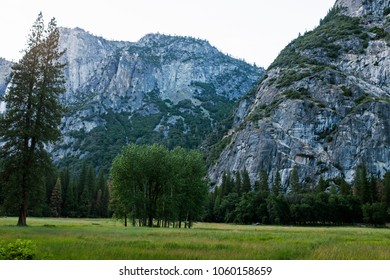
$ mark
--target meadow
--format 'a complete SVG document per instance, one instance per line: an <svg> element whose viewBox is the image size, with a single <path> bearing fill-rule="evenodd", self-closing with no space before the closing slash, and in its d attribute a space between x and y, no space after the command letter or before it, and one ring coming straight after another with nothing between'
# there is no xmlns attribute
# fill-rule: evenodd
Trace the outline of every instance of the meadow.
<svg viewBox="0 0 390 280"><path fill-rule="evenodd" d="M343 227L299 227L277 226L246 226L222 224L196 223L192 229L124 227L121 221L110 219L81 219L27 218L29 226L24 228L16 227L17 218L0 218L0 247L18 239L25 240L31 240L36 247L36 259L49 260L177 260L331 260L390 260L390 228Z"/></svg>

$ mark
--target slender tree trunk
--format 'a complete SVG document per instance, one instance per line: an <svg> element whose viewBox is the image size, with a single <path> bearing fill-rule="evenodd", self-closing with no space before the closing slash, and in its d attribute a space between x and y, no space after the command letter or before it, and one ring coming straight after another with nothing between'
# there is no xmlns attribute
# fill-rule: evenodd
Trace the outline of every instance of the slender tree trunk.
<svg viewBox="0 0 390 280"><path fill-rule="evenodd" d="M148 225L149 227L153 227L153 216L151 215L149 215L148 220Z"/></svg>
<svg viewBox="0 0 390 280"><path fill-rule="evenodd" d="M132 216L132 226L135 227L136 225L136 218L134 213Z"/></svg>
<svg viewBox="0 0 390 280"><path fill-rule="evenodd" d="M27 217L28 201L28 197L27 178L26 171L22 169L21 191L21 197L19 209L19 216L17 226L27 226Z"/></svg>
<svg viewBox="0 0 390 280"><path fill-rule="evenodd" d="M19 209L19 216L17 226L27 226L27 222L26 221L27 217L28 201L28 196L27 192L24 181L23 183L22 190L22 197Z"/></svg>

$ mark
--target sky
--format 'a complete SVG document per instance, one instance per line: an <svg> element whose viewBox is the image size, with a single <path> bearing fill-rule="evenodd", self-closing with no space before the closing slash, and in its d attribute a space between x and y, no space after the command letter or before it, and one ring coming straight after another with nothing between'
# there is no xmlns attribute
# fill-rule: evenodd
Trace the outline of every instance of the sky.
<svg viewBox="0 0 390 280"><path fill-rule="evenodd" d="M46 22L55 16L58 26L71 28L79 27L95 35L101 36L107 39L135 42L147 34L152 33L187 36L208 40L211 44L224 53L257 65L267 68L285 46L300 34L314 29L334 4L336 0L97 0L93 1L85 0L2 0L0 12L0 57L15 61L21 58L21 52L25 47L29 31L39 12L42 12Z"/></svg>

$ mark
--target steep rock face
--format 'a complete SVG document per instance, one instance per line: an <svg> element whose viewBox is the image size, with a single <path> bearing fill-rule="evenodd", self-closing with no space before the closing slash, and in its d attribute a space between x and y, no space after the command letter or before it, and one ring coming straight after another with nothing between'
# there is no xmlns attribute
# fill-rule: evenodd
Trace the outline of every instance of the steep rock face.
<svg viewBox="0 0 390 280"><path fill-rule="evenodd" d="M11 70L12 63L2 58L0 58L0 97L4 95L9 81ZM0 113L4 111L4 102L3 104L0 100Z"/></svg>
<svg viewBox="0 0 390 280"><path fill-rule="evenodd" d="M136 43L110 41L92 35L79 28L73 29L61 28L60 49L67 49L63 59L67 64L65 71L66 86L67 90L61 101L68 107L68 114L63 119L61 127L63 139L60 143L49 148L57 162L66 165L85 159L96 165L108 168L112 159L126 143L133 142L142 143L161 142L171 147L178 145L193 148L197 147L214 127L228 115L235 101L249 91L261 77L264 70L224 55L206 41L192 38L151 34L146 36Z"/></svg>
<svg viewBox="0 0 390 280"><path fill-rule="evenodd" d="M363 16L369 14L376 17L381 18L383 17L383 12L387 8L389 8L389 0L378 0L380 1L374 0L337 0L335 5L340 7L344 7L346 9L342 12L346 15L351 16Z"/></svg>
<svg viewBox="0 0 390 280"><path fill-rule="evenodd" d="M236 116L236 125L225 138L230 140L217 162L209 169L209 177L218 185L224 172L232 172L247 169L252 180L259 180L259 171L263 169L269 173L271 182L279 171L283 185L287 187L293 168L297 168L301 182L313 187L320 178L329 179L340 177L349 182L353 181L356 166L364 161L369 172L376 176L381 176L390 169L390 66L389 1L378 0L368 1L340 0L316 29L295 40L286 47L268 70L255 95L246 97L245 114L241 110Z"/></svg>

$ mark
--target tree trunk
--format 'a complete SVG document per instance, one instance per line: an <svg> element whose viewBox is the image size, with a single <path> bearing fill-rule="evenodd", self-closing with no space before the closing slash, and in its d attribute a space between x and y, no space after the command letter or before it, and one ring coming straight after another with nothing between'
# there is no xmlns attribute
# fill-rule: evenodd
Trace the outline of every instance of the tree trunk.
<svg viewBox="0 0 390 280"><path fill-rule="evenodd" d="M20 206L19 211L19 217L18 221L17 226L27 226L26 217L27 219L27 203L26 194L23 194L23 199Z"/></svg>
<svg viewBox="0 0 390 280"><path fill-rule="evenodd" d="M18 221L17 226L27 226L26 219L26 211L23 210L24 207L22 205L19 212L19 217Z"/></svg>
<svg viewBox="0 0 390 280"><path fill-rule="evenodd" d="M148 220L148 225L149 227L153 227L153 216L151 215L149 215Z"/></svg>
<svg viewBox="0 0 390 280"><path fill-rule="evenodd" d="M28 198L27 183L26 176L24 173L22 179L21 185L22 184L21 189L22 187L22 194L20 204L19 213L19 217L18 221L17 226L27 226L27 220L26 222L27 216L28 202Z"/></svg>
<svg viewBox="0 0 390 280"><path fill-rule="evenodd" d="M132 226L135 227L136 225L136 218L134 214L132 216Z"/></svg>

